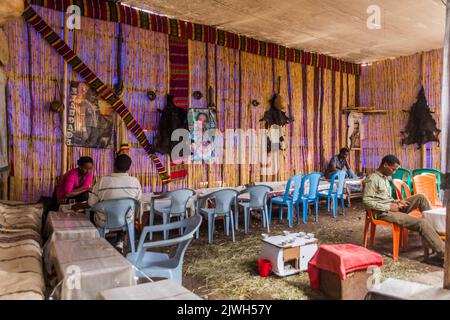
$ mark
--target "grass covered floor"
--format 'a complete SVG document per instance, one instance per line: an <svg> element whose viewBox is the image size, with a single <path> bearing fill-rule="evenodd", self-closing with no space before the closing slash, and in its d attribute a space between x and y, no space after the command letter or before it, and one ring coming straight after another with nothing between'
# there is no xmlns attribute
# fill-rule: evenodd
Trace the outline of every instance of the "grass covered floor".
<svg viewBox="0 0 450 320"><path fill-rule="evenodd" d="M232 242L231 237L224 236L223 223L217 220L214 244L207 244L207 233L206 224L201 225L200 239L194 239L185 255L184 274L184 286L206 299L327 299L321 293L310 290L307 272L283 278L273 275L268 278L263 278L258 275L257 268L257 261L259 257L261 240L261 234L265 232L259 219L255 218L251 223L251 227L248 235L243 234L243 223L238 224L240 228L236 233L236 242ZM332 218L326 214L324 205L320 205L319 220L318 224L314 222L314 217L310 216L308 224L294 225L290 232L314 232L320 243L334 244L341 243L350 243L362 246L365 211L360 203L354 203L352 208L346 208L346 216L339 215L337 219ZM375 248L371 248L383 255L385 264L382 270L382 279L392 277L408 280L424 273L441 270L438 266L423 263L423 254L420 237L416 234L410 235L408 252L401 252L398 263L392 260L392 235L390 229L378 227ZM289 230L285 219L281 224L277 219L272 219L271 235L281 234L283 230Z"/></svg>

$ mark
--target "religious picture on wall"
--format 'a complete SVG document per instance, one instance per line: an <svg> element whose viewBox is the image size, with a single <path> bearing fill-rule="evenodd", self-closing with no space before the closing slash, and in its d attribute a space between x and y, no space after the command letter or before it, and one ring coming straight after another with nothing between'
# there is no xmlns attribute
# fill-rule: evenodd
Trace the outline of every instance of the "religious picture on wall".
<svg viewBox="0 0 450 320"><path fill-rule="evenodd" d="M3 68L0 64L0 123L3 125L0 125L0 172L8 167L8 154L7 133L7 127L6 99L5 89L6 87L6 79Z"/></svg>
<svg viewBox="0 0 450 320"><path fill-rule="evenodd" d="M359 149L362 147L361 142L363 139L363 132L362 128L363 124L363 114L355 112L351 112L348 117L348 147L351 149Z"/></svg>
<svg viewBox="0 0 450 320"><path fill-rule="evenodd" d="M68 110L67 133L67 145L72 146L95 148L107 148L112 147L113 141L112 137L113 127L113 110L108 103L99 97L96 92L89 87L86 83L82 82L72 81L70 88L70 101Z"/></svg>
<svg viewBox="0 0 450 320"><path fill-rule="evenodd" d="M192 161L213 161L215 157L215 141L214 132L216 128L216 116L214 112L209 109L201 108L193 108L189 110L188 119L188 123L191 140L191 145Z"/></svg>

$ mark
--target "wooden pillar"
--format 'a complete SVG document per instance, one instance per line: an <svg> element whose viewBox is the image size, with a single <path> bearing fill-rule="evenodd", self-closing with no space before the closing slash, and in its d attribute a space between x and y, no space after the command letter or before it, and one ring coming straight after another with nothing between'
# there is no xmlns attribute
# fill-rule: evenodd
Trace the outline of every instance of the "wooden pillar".
<svg viewBox="0 0 450 320"><path fill-rule="evenodd" d="M421 149L421 168L426 168L427 166L427 149L426 144L424 144Z"/></svg>
<svg viewBox="0 0 450 320"><path fill-rule="evenodd" d="M443 77L442 86L441 109L442 138L441 145L441 171L445 174L444 193L444 204L447 208L446 221L446 235L444 272L444 280L443 285L445 289L450 289L450 210L449 206L450 188L450 143L449 139L450 113L450 37L450 0L447 0L445 35L443 59Z"/></svg>
<svg viewBox="0 0 450 320"><path fill-rule="evenodd" d="M62 93L62 97L64 108L61 114L62 139L61 154L61 168L60 177L64 175L67 170L67 152L68 154L67 147L66 139L67 133L67 106L68 78L68 64L64 59L63 66L63 80ZM64 42L68 43L69 32L66 21L67 21L67 13L64 13Z"/></svg>

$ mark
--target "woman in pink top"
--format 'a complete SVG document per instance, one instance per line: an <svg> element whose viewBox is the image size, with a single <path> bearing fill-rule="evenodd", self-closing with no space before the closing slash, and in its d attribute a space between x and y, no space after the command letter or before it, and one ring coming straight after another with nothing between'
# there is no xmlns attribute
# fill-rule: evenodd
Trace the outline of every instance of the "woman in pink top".
<svg viewBox="0 0 450 320"><path fill-rule="evenodd" d="M65 174L57 185L55 191L55 195L56 199L59 204L64 203L68 199L75 199L76 202L83 202L88 200L91 189L91 185L93 180L93 159L90 157L80 157L77 163L78 167L69 171Z"/></svg>

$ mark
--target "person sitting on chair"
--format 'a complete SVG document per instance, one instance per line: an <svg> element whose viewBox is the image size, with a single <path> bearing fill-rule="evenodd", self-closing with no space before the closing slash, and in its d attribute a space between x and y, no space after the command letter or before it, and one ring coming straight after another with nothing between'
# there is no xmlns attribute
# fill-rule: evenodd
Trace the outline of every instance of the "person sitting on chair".
<svg viewBox="0 0 450 320"><path fill-rule="evenodd" d="M373 210L374 218L393 223L412 231L418 232L426 244L436 252L436 257L443 262L444 252L444 245L438 234L429 222L426 219L414 217L407 214L418 208L421 212L431 210L431 206L427 199L424 195L420 194L415 195L405 200L394 200L391 195L391 187L388 178L393 175L400 165L399 159L393 155L387 155L382 160L379 168L365 179L364 184L364 188L363 203L366 208Z"/></svg>
<svg viewBox="0 0 450 320"><path fill-rule="evenodd" d="M90 157L86 157L84 156L79 158L77 162L78 167L69 171L62 177L60 181L55 188L54 197L56 203L59 204L65 203L68 200L74 199L76 203L88 201L89 196L89 192L91 189L91 184L93 180L93 159Z"/></svg>
<svg viewBox="0 0 450 320"><path fill-rule="evenodd" d="M128 173L132 163L132 159L126 154L122 154L117 156L114 162L114 172L110 175L102 177L94 186L88 201L88 206L91 207L97 203L103 201L108 200L128 198L132 198L140 201L142 194L142 190L141 185L137 178L130 176ZM116 247L119 251L123 252L123 247L124 231L118 231L117 236ZM104 220L104 217L101 217L101 212L97 212L91 216L91 221L95 224L95 220ZM75 207L74 210L80 209L82 207Z"/></svg>
<svg viewBox="0 0 450 320"><path fill-rule="evenodd" d="M347 172L346 173L346 178L353 179L355 178L355 173L351 170L349 165L347 161L347 158L349 154L349 149L347 148L341 148L339 154L334 156L333 157L330 161L327 169L325 175L327 179L331 179L332 175L337 172L342 170Z"/></svg>

